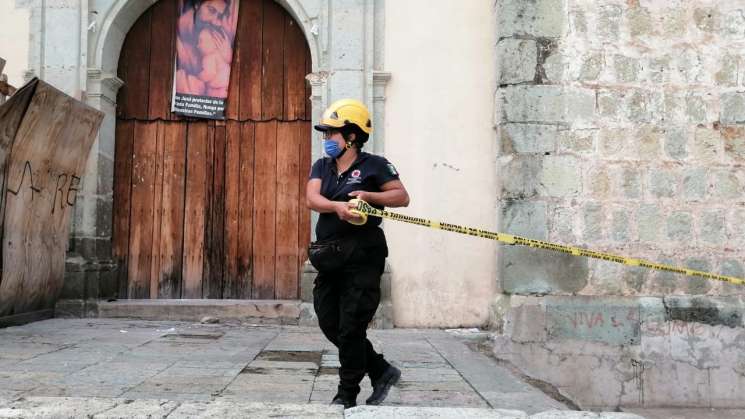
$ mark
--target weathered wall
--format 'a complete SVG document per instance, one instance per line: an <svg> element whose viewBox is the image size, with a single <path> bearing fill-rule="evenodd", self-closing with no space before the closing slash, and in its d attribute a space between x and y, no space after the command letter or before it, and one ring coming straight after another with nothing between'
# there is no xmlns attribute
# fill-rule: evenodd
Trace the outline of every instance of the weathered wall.
<svg viewBox="0 0 745 419"><path fill-rule="evenodd" d="M500 67L498 101L501 184L501 231L697 269L742 277L745 254L745 92L745 1L587 0L497 1ZM667 317L671 295L744 295L743 287L592 260L516 248L502 248L500 252L499 283L506 296L499 297L497 307L507 311L505 335L497 352L520 354L511 358L521 367L556 384L581 403L592 405L643 404L743 405L732 389L742 389L743 338L741 300L725 304L738 321L726 322L727 314L711 311L711 305L724 304L712 297L687 300L691 307L683 318ZM539 299L527 309L521 295L565 295ZM626 319L623 310L638 312L640 317ZM542 335L526 341L520 336L534 332ZM591 300L573 295L602 296ZM546 319L538 328L531 321ZM632 386L634 374L641 378Z"/></svg>
<svg viewBox="0 0 745 419"><path fill-rule="evenodd" d="M665 407L669 406L704 407L743 407L742 390L745 386L745 330L743 320L745 301L742 297L606 297L588 296L580 297L558 296L538 297L512 296L510 309L504 320L504 334L494 335L494 353L498 358L511 362L528 375L551 383L563 394L585 408L598 407L611 410L621 406Z"/></svg>
<svg viewBox="0 0 745 419"><path fill-rule="evenodd" d="M30 14L27 9L16 7L17 0L0 0L0 56L7 61L5 68L3 71L8 77L8 82L12 85L17 88L21 87L24 83L24 74L28 67L29 51L29 18Z"/></svg>
<svg viewBox="0 0 745 419"><path fill-rule="evenodd" d="M742 276L745 251L745 171L745 92L745 72L745 2L682 1L579 1L542 0L526 2L504 0L499 15L501 77L499 93L502 180L503 229L537 238L581 245L698 269ZM553 273L554 265L565 265L555 255L534 257L545 268L545 275L532 266L530 278L524 278L525 259L507 252L502 274L505 290L518 293L545 292L573 292L590 295L730 294L743 291L723 284L622 267L593 259Z"/></svg>
<svg viewBox="0 0 745 419"><path fill-rule="evenodd" d="M385 20L385 67L392 75L386 91L385 155L396 165L411 196L411 206L400 211L422 217L494 229L495 196L496 181L493 118L495 75L493 1L487 0L452 1L409 0L387 5ZM397 326L448 327L482 325L487 321L496 272L495 243L402 223L386 222L385 229L389 240L395 322Z"/></svg>

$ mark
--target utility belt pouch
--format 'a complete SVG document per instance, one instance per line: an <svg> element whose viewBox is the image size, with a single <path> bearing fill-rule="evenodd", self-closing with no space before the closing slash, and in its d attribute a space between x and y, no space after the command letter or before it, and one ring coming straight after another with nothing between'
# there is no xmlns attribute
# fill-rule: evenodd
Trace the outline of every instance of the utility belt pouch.
<svg viewBox="0 0 745 419"><path fill-rule="evenodd" d="M339 239L322 240L310 243L308 249L308 257L312 265L320 272L329 272L341 270L351 257L356 247L356 243L354 239L350 238L343 238Z"/></svg>

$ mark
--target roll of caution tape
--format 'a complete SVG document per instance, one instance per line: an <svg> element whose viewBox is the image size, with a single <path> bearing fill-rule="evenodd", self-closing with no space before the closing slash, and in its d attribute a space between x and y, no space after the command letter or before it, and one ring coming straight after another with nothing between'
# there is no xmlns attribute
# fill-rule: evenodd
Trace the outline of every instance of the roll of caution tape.
<svg viewBox="0 0 745 419"><path fill-rule="evenodd" d="M489 239L512 245L517 245L546 250L556 251L575 256L581 256L613 262L631 266L638 266L650 269L675 273L708 279L722 281L737 285L745 285L745 279L684 268L650 262L642 259L632 258L570 246L501 233L494 232L442 222L409 216L378 209L359 199L349 201L356 204L356 208L349 211L365 215L364 220L366 221L368 216L373 216L463 234Z"/></svg>
<svg viewBox="0 0 745 419"><path fill-rule="evenodd" d="M351 209L350 212L359 216L361 218L358 220L348 220L349 223L355 225L359 226L364 225L367 221L367 214L356 209ZM369 206L367 203L356 198L351 200L349 202L358 206L360 205L360 202L364 202L365 204ZM375 207L370 207L373 208Z"/></svg>

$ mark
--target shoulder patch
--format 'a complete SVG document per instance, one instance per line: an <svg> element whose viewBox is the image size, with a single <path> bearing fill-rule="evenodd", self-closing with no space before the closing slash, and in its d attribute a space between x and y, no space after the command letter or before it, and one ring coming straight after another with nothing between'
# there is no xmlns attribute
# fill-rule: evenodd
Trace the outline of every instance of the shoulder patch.
<svg viewBox="0 0 745 419"><path fill-rule="evenodd" d="M398 173L395 167L392 163L387 163L387 167L389 171L390 174L394 176L398 176Z"/></svg>

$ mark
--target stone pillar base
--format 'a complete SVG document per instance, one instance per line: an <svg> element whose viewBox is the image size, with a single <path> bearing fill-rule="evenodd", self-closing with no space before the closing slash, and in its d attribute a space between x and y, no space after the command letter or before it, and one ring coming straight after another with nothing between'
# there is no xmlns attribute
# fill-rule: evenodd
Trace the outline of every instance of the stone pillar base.
<svg viewBox="0 0 745 419"><path fill-rule="evenodd" d="M55 304L54 317L59 318L98 318L98 300L91 299L87 300L79 299L61 299Z"/></svg>
<svg viewBox="0 0 745 419"><path fill-rule="evenodd" d="M300 293L303 304L301 306L300 325L307 326L317 326L317 318L313 306L313 282L318 272L307 260L304 265L301 278ZM385 269L381 279L381 301L370 327L380 329L387 329L394 328L394 324L393 305L391 299L391 272L390 265L386 263Z"/></svg>
<svg viewBox="0 0 745 419"><path fill-rule="evenodd" d="M55 317L98 317L97 302L100 299L117 298L117 265L110 260L86 259L76 254L69 254L66 263L64 283L60 298L55 307Z"/></svg>

